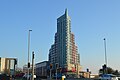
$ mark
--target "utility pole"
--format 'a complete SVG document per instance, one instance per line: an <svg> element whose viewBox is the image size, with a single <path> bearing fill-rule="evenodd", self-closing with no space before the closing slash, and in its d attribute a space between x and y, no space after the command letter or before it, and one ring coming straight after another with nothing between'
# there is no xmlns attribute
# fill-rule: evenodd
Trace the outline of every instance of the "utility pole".
<svg viewBox="0 0 120 80"><path fill-rule="evenodd" d="M77 78L79 78L79 71L78 62L77 65Z"/></svg>
<svg viewBox="0 0 120 80"><path fill-rule="evenodd" d="M56 63L56 80L57 80L57 75L58 63Z"/></svg>
<svg viewBox="0 0 120 80"><path fill-rule="evenodd" d="M34 52L32 52L32 80L34 80Z"/></svg>
<svg viewBox="0 0 120 80"><path fill-rule="evenodd" d="M51 68L50 70L50 80L51 80Z"/></svg>
<svg viewBox="0 0 120 80"><path fill-rule="evenodd" d="M50 80L51 80L51 77L52 67L54 65L50 64Z"/></svg>
<svg viewBox="0 0 120 80"><path fill-rule="evenodd" d="M17 59L14 59L14 79L15 77L16 71Z"/></svg>

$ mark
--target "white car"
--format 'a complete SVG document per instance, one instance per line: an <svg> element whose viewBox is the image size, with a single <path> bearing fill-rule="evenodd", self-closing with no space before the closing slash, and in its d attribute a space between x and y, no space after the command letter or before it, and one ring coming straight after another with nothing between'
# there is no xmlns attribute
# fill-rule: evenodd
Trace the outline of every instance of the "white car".
<svg viewBox="0 0 120 80"><path fill-rule="evenodd" d="M120 80L120 77L112 77L112 80Z"/></svg>

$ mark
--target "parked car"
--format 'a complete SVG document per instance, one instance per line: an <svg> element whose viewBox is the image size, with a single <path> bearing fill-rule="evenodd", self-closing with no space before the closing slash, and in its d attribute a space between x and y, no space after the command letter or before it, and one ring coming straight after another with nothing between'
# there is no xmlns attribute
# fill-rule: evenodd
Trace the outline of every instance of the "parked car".
<svg viewBox="0 0 120 80"><path fill-rule="evenodd" d="M26 74L24 73L19 73L15 75L15 78L19 78L24 76Z"/></svg>
<svg viewBox="0 0 120 80"><path fill-rule="evenodd" d="M6 74L0 74L0 80L10 80L10 76L9 76Z"/></svg>

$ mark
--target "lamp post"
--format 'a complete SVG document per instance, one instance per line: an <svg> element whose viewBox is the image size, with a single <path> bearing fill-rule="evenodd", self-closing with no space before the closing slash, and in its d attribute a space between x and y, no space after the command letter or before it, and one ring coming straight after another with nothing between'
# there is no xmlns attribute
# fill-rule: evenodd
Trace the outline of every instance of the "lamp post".
<svg viewBox="0 0 120 80"><path fill-rule="evenodd" d="M104 37L103 41L104 39L104 43L105 53L105 63L106 67L105 71L107 74L107 59L106 48L106 39Z"/></svg>
<svg viewBox="0 0 120 80"><path fill-rule="evenodd" d="M105 63L107 67L107 59L106 48L106 39L104 37L103 41L104 39L104 43L105 53Z"/></svg>
<svg viewBox="0 0 120 80"><path fill-rule="evenodd" d="M30 50L30 32L33 30L29 30L28 35L28 73L27 80L29 80L29 74L30 62L29 58L30 58L29 54Z"/></svg>

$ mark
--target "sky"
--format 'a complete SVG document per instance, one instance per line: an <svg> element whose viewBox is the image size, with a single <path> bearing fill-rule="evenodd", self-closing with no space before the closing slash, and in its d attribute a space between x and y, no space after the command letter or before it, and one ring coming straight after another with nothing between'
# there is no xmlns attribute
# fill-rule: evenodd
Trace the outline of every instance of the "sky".
<svg viewBox="0 0 120 80"><path fill-rule="evenodd" d="M18 58L18 66L21 67L26 64L27 64L28 52L28 33L29 29L32 29L30 42L30 55L34 50L35 54L35 63L41 62L47 60L48 60L49 49L54 42L54 36L57 30L57 18L64 14L66 8L68 9L68 13L71 18L71 29L75 36L75 40L80 56L80 63L82 67L82 70L86 70L88 67L93 74L99 73L98 72L98 71L102 66L105 62L104 57L105 52L103 39L106 38L106 43L108 66L114 69L116 69L120 70L120 63L119 65L120 57L120 35L120 4L120 0L16 0L0 0L0 57L11 57ZM30 56L31 59L31 55Z"/></svg>

